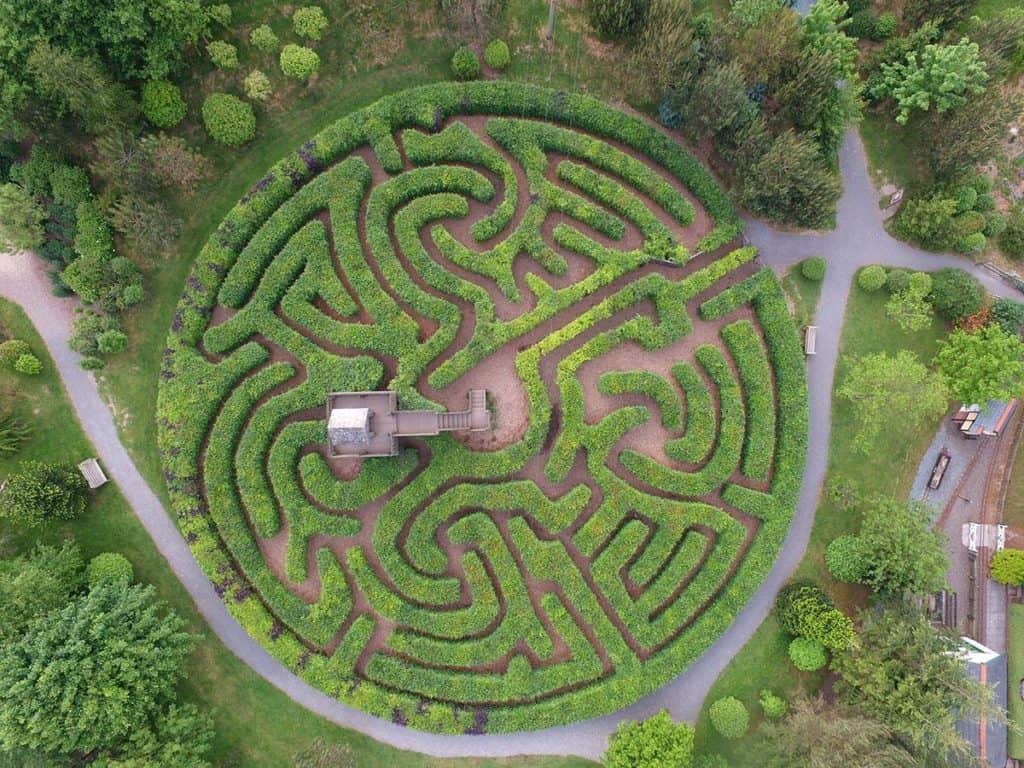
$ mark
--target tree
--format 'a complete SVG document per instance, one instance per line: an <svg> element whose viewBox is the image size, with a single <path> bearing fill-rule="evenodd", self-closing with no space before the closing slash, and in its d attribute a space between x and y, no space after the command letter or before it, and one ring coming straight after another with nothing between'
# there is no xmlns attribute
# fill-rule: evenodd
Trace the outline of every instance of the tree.
<svg viewBox="0 0 1024 768"><path fill-rule="evenodd" d="M747 709L741 701L730 695L717 700L710 706L708 713L711 724L720 735L727 739L736 739L745 735L749 726L749 715Z"/></svg>
<svg viewBox="0 0 1024 768"><path fill-rule="evenodd" d="M841 188L836 172L828 166L811 138L787 130L775 138L767 152L747 167L739 168L740 201L754 213L772 220L789 222L805 227L821 227L829 223L833 216Z"/></svg>
<svg viewBox="0 0 1024 768"><path fill-rule="evenodd" d="M937 176L952 179L996 157L1006 136L1006 126L1012 123L1024 110L1024 95L991 85L980 93L971 96L962 107L942 113L929 111L920 122L928 164Z"/></svg>
<svg viewBox="0 0 1024 768"><path fill-rule="evenodd" d="M250 43L258 50L267 53L276 51L279 46L279 38L268 25L264 24L254 28L250 33Z"/></svg>
<svg viewBox="0 0 1024 768"><path fill-rule="evenodd" d="M315 41L320 41L328 25L328 21L322 9L317 6L305 6L297 9L292 16L293 29L297 35Z"/></svg>
<svg viewBox="0 0 1024 768"><path fill-rule="evenodd" d="M167 250L180 231L181 222L160 200L149 200L139 195L129 193L119 196L109 209L110 222L117 231L140 252L160 253Z"/></svg>
<svg viewBox="0 0 1024 768"><path fill-rule="evenodd" d="M215 93L206 97L201 108L204 125L211 138L220 143L229 146L239 146L251 140L255 135L255 115L250 105L233 95L224 93Z"/></svg>
<svg viewBox="0 0 1024 768"><path fill-rule="evenodd" d="M905 202L894 219L895 229L902 238L918 242L927 248L940 249L951 247L957 235L956 223L954 218L957 212L957 201L940 194L925 197L914 197Z"/></svg>
<svg viewBox="0 0 1024 768"><path fill-rule="evenodd" d="M162 133L156 136L147 136L143 141L143 151L148 159L152 178L161 186L167 186L179 188L188 195L192 194L200 181L211 175L211 165L208 159L200 153L190 148L183 138Z"/></svg>
<svg viewBox="0 0 1024 768"><path fill-rule="evenodd" d="M211 61L217 69L226 70L232 70L237 68L239 64L237 49L234 45L225 41L215 40L207 44L206 50Z"/></svg>
<svg viewBox="0 0 1024 768"><path fill-rule="evenodd" d="M826 565L829 572L836 580L847 583L860 583L865 575L865 559L860 547L860 542L858 536L844 535L832 540L827 546L825 556Z"/></svg>
<svg viewBox="0 0 1024 768"><path fill-rule="evenodd" d="M1008 333L1019 335L1024 323L1024 303L1004 298L999 298L992 304L991 315L992 320L997 323Z"/></svg>
<svg viewBox="0 0 1024 768"><path fill-rule="evenodd" d="M55 753L86 752L113 748L153 721L173 699L184 660L193 647L193 638L181 630L185 622L173 612L164 613L151 588L116 582L97 586L62 609L32 623L23 635L0 649L0 749L29 748Z"/></svg>
<svg viewBox="0 0 1024 768"><path fill-rule="evenodd" d="M855 632L852 621L834 606L832 602L822 590L813 584L797 582L782 589L776 598L775 609L779 623L783 630L793 635L817 641L829 649L844 648L854 642Z"/></svg>
<svg viewBox="0 0 1024 768"><path fill-rule="evenodd" d="M95 587L107 581L122 581L129 583L133 580L134 572L131 562L121 554L112 552L106 552L97 555L90 560L86 570L86 578L90 587Z"/></svg>
<svg viewBox="0 0 1024 768"><path fill-rule="evenodd" d="M674 723L667 711L663 710L644 721L623 721L611 737L603 762L606 768L686 768L691 764L694 744L694 729L686 723Z"/></svg>
<svg viewBox="0 0 1024 768"><path fill-rule="evenodd" d="M689 127L695 135L716 135L732 126L745 115L757 110L750 100L741 68L736 62L713 66L699 76L692 88L679 91L670 98L671 105L680 113L685 125Z"/></svg>
<svg viewBox="0 0 1024 768"><path fill-rule="evenodd" d="M924 595L942 588L945 584L945 574L949 565L944 534L931 528L932 508L919 502L880 499L871 503L864 513L858 541L858 550L862 559L864 572L860 581L881 594L899 596L905 594Z"/></svg>
<svg viewBox="0 0 1024 768"><path fill-rule="evenodd" d="M630 66L637 74L637 87L653 100L659 98L672 83L677 82L692 57L692 6L690 0L651 0L645 18L631 51Z"/></svg>
<svg viewBox="0 0 1024 768"><path fill-rule="evenodd" d="M937 313L944 319L955 321L978 312L983 305L985 293L979 282L964 270L953 268L942 268L932 275L932 286L929 298Z"/></svg>
<svg viewBox="0 0 1024 768"><path fill-rule="evenodd" d="M0 184L0 246L6 248L33 249L42 244L45 234L43 223L46 217L44 211L35 200L22 186L12 183Z"/></svg>
<svg viewBox="0 0 1024 768"><path fill-rule="evenodd" d="M762 738L756 748L764 768L832 768L837 765L846 768L917 768L918 762L905 750L893 742L892 733L885 725L867 717L857 711L829 704L821 697L811 699L801 694L794 700L789 716L779 722L767 722L761 729Z"/></svg>
<svg viewBox="0 0 1024 768"><path fill-rule="evenodd" d="M904 332L914 332L922 330L930 325L932 321L932 306L926 299L926 294L921 294L910 290L892 294L886 305L886 315L891 320Z"/></svg>
<svg viewBox="0 0 1024 768"><path fill-rule="evenodd" d="M989 400L1007 400L1024 394L1024 344L1018 335L1008 333L997 325L990 325L980 330L969 333L962 330L956 330L940 344L936 362L952 396L964 403L985 405Z"/></svg>
<svg viewBox="0 0 1024 768"><path fill-rule="evenodd" d="M848 4L842 0L819 0L812 5L803 22L803 43L809 50L825 53L833 63L833 79L849 79L854 75L858 53L857 41L842 30L850 23L844 20L848 10Z"/></svg>
<svg viewBox="0 0 1024 768"><path fill-rule="evenodd" d="M247 97L255 101L266 101L273 93L269 78L260 70L254 68L246 77L243 84L245 92Z"/></svg>
<svg viewBox="0 0 1024 768"><path fill-rule="evenodd" d="M964 105L968 95L981 93L988 78L984 62L980 60L978 45L963 37L959 43L947 45L928 44L919 56L916 52L908 53L904 62L881 64L882 81L873 95L893 98L898 106L897 123L906 124L913 109L927 111L933 107L940 113Z"/></svg>
<svg viewBox="0 0 1024 768"><path fill-rule="evenodd" d="M879 353L853 358L844 358L843 364L847 372L837 390L839 396L850 403L858 427L852 443L859 452L868 453L882 430L887 414L899 413L901 421L908 429L938 419L945 411L948 401L948 393L941 377L933 373L909 350L900 350L895 356Z"/></svg>
<svg viewBox="0 0 1024 768"><path fill-rule="evenodd" d="M956 732L955 720L983 714L997 720L1000 716L987 688L970 678L962 658L956 652L959 641L952 633L934 628L925 616L906 606L891 606L881 612L864 613L859 643L833 656L832 668L840 677L835 687L840 699L889 728L921 758L937 757L935 764L943 764L949 753L968 755L970 748Z"/></svg>
<svg viewBox="0 0 1024 768"><path fill-rule="evenodd" d="M771 720L775 720L785 716L788 710L788 705L785 699L777 695L769 689L761 689L759 696L759 702L766 719Z"/></svg>
<svg viewBox="0 0 1024 768"><path fill-rule="evenodd" d="M84 479L73 465L49 464L36 461L27 461L20 464L17 471L8 476L4 489L0 496L0 517L9 519L27 528L37 525L50 518L63 519L72 519L85 511L88 502L87 493L88 487Z"/></svg>
<svg viewBox="0 0 1024 768"><path fill-rule="evenodd" d="M827 650L821 642L810 638L802 637L795 637L788 646L788 654L791 661L798 670L805 672L812 672L820 670L826 665L828 658Z"/></svg>
<svg viewBox="0 0 1024 768"><path fill-rule="evenodd" d="M1017 585L1024 584L1024 550L1007 548L995 553L991 560L991 577L998 582L1007 585Z"/></svg>
<svg viewBox="0 0 1024 768"><path fill-rule="evenodd" d="M74 543L65 542L60 549L46 545L38 545L27 555L0 560L0 646L12 642L22 635L34 619L64 607L83 584L83 561L78 548Z"/></svg>
<svg viewBox="0 0 1024 768"><path fill-rule="evenodd" d="M290 43L283 46L279 59L281 70L286 76L301 80L307 80L318 70L320 62L318 54L309 48Z"/></svg>
<svg viewBox="0 0 1024 768"><path fill-rule="evenodd" d="M106 762L108 768L209 768L210 764L206 758L212 746L214 735L211 718L191 705L178 705L172 704L154 718L152 722L132 733L126 743L117 748L117 757ZM341 761L330 763L330 768L346 768L346 764Z"/></svg>

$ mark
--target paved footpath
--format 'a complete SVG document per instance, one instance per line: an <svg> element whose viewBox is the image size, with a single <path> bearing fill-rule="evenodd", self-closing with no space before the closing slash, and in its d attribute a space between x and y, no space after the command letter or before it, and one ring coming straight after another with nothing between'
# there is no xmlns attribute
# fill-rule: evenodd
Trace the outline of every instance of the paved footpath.
<svg viewBox="0 0 1024 768"><path fill-rule="evenodd" d="M793 574L806 548L826 469L834 370L845 307L853 277L860 266L875 263L919 269L959 266L970 270L996 295L1015 295L1014 291L983 270L956 256L925 253L890 238L883 228L878 196L868 176L862 145L856 132L849 132L839 155L845 184L835 231L816 234L782 233L753 220L748 225L748 237L760 250L760 260L781 273L808 255L823 255L830 261L815 322L818 326L818 355L809 359L810 435L807 467L795 519L772 571L731 626L697 662L658 691L614 715L535 732L473 736L441 736L414 731L352 709L304 683L264 651L230 615L191 554L178 529L121 444L110 411L100 396L93 376L78 366L79 356L67 348L74 303L53 297L40 261L27 253L0 255L0 295L21 304L41 335L57 366L78 417L99 458L214 633L240 660L299 704L333 722L397 747L439 756L507 756L525 754L575 755L596 759L604 752L608 736L621 720L643 718L665 707L678 719L695 721L709 688L769 614L776 592Z"/></svg>

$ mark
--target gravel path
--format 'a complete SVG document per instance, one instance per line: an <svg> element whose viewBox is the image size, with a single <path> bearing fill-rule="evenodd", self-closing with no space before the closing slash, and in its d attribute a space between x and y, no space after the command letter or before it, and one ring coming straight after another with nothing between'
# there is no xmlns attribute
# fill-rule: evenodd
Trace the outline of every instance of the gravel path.
<svg viewBox="0 0 1024 768"><path fill-rule="evenodd" d="M266 653L229 614L194 558L173 522L120 443L110 410L100 396L94 378L78 367L78 355L67 348L73 302L53 297L39 260L27 253L0 255L0 295L21 304L47 344L84 429L96 448L99 458L214 633L243 662L299 704L346 728L351 728L392 745L436 756L506 756L522 754L559 754L598 758L605 748L607 736L621 720L645 717L665 707L677 718L694 721L713 682L768 615L776 592L790 577L803 557L826 470L833 377L845 306L853 276L859 267L874 262L923 270L955 265L969 269L996 295L1013 295L1013 291L984 271L955 256L925 253L890 238L884 231L875 190L868 177L862 145L856 132L849 132L839 155L845 183L835 231L818 234L795 234L776 231L757 221L749 222L748 237L760 249L762 262L781 272L808 255L825 255L830 261L815 322L818 326L818 355L809 359L810 419L810 446L803 487L793 525L771 572L734 623L696 663L662 689L614 715L536 732L477 736L439 736L409 730L348 707L304 683Z"/></svg>

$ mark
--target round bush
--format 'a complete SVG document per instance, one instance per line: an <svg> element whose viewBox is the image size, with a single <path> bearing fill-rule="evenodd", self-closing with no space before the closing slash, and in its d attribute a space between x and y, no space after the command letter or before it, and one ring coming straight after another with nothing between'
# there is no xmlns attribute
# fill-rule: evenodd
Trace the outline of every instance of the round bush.
<svg viewBox="0 0 1024 768"><path fill-rule="evenodd" d="M0 364L11 369L20 357L32 354L31 348L27 342L19 339L11 339L0 344Z"/></svg>
<svg viewBox="0 0 1024 768"><path fill-rule="evenodd" d="M1006 221L1006 225L999 237L999 247L1003 254L1012 259L1017 260L1024 259L1024 212L1018 211Z"/></svg>
<svg viewBox="0 0 1024 768"><path fill-rule="evenodd" d="M970 254L982 253L985 249L987 245L987 239L982 232L975 232L964 237L959 240L956 245L956 250L961 253Z"/></svg>
<svg viewBox="0 0 1024 768"><path fill-rule="evenodd" d="M306 6L296 10L292 17L293 29L298 36L315 41L320 41L328 25L328 21L322 9L317 6Z"/></svg>
<svg viewBox="0 0 1024 768"><path fill-rule="evenodd" d="M826 549L825 560L829 572L836 580L847 583L859 583L865 572L865 565L858 538L852 535L845 535L837 538L830 542Z"/></svg>
<svg viewBox="0 0 1024 768"><path fill-rule="evenodd" d="M982 232L987 238L993 238L997 237L1005 230L1007 223L1004 217L996 211L992 211L984 215L986 219Z"/></svg>
<svg viewBox="0 0 1024 768"><path fill-rule="evenodd" d="M876 41L883 41L893 36L896 32L898 28L898 20L894 13L888 11L881 14L875 22L872 37Z"/></svg>
<svg viewBox="0 0 1024 768"><path fill-rule="evenodd" d="M1019 334L1024 326L1024 303L1010 299L1000 298L994 301L991 311L991 319L999 324L1007 333Z"/></svg>
<svg viewBox="0 0 1024 768"><path fill-rule="evenodd" d="M992 579L1002 584L1015 586L1024 584L1024 550L1009 548L1004 548L993 555L990 564L990 572Z"/></svg>
<svg viewBox="0 0 1024 768"><path fill-rule="evenodd" d="M826 273L827 264L825 258L816 256L805 259L801 262L800 269L804 278L811 281L818 282L822 280Z"/></svg>
<svg viewBox="0 0 1024 768"><path fill-rule="evenodd" d="M51 173L50 183L53 199L57 204L75 207L80 203L88 201L92 196L88 174L80 167L61 164Z"/></svg>
<svg viewBox="0 0 1024 768"><path fill-rule="evenodd" d="M901 293L907 290L910 284L910 271L900 268L895 268L888 271L886 282L886 288L890 294Z"/></svg>
<svg viewBox="0 0 1024 768"><path fill-rule="evenodd" d="M488 66L493 69L501 71L505 69L510 65L511 59L511 55L508 45L502 39L496 39L489 42L486 47L484 53L484 60Z"/></svg>
<svg viewBox="0 0 1024 768"><path fill-rule="evenodd" d="M249 141L255 136L256 121L252 106L234 95L223 93L213 93L205 99L202 108L203 121L207 132L215 141L228 146L239 146Z"/></svg>
<svg viewBox="0 0 1024 768"><path fill-rule="evenodd" d="M239 64L237 50L235 46L225 41L213 41L207 44L207 52L214 66L222 70L231 70L237 68Z"/></svg>
<svg viewBox="0 0 1024 768"><path fill-rule="evenodd" d="M987 213L996 209L996 201L992 194L985 192L983 192L978 194L976 202L973 209L978 212Z"/></svg>
<svg viewBox="0 0 1024 768"><path fill-rule="evenodd" d="M937 314L946 320L953 321L973 314L981 308L984 298L984 292L979 282L964 270L953 268L943 268L934 273L932 277L932 290L929 298Z"/></svg>
<svg viewBox="0 0 1024 768"><path fill-rule="evenodd" d="M144 84L141 93L141 107L143 114L152 125L159 128L169 128L177 124L185 117L187 108L179 87L166 80L153 80Z"/></svg>
<svg viewBox="0 0 1024 768"><path fill-rule="evenodd" d="M311 49L294 44L287 44L283 48L279 57L280 66L284 74L295 79L306 80L318 70L320 62L318 54Z"/></svg>
<svg viewBox="0 0 1024 768"><path fill-rule="evenodd" d="M788 710L788 705L785 699L777 695L769 689L764 689L760 691L759 702L765 717L770 720L778 719L784 716Z"/></svg>
<svg viewBox="0 0 1024 768"><path fill-rule="evenodd" d="M18 357L13 366L14 370L19 373L26 375L37 375L41 373L43 368L42 363L34 354L25 354Z"/></svg>
<svg viewBox="0 0 1024 768"><path fill-rule="evenodd" d="M481 65L476 55L471 49L466 46L460 46L454 53L451 60L451 68L456 79L464 81L475 79L479 77L481 73Z"/></svg>
<svg viewBox="0 0 1024 768"><path fill-rule="evenodd" d="M749 714L744 704L735 697L728 696L719 699L712 704L709 710L709 718L713 727L723 737L730 740L742 737L747 731L749 724Z"/></svg>
<svg viewBox="0 0 1024 768"><path fill-rule="evenodd" d="M637 768L643 766L690 766L693 751L694 739L694 729L686 723L675 723L665 709L643 721L623 721L612 735L602 764L607 768Z"/></svg>
<svg viewBox="0 0 1024 768"><path fill-rule="evenodd" d="M86 571L87 582L90 587L94 587L102 583L116 581L131 582L134 576L133 567L130 561L120 553L106 552L95 556L89 561Z"/></svg>
<svg viewBox="0 0 1024 768"><path fill-rule="evenodd" d="M270 26L264 24L254 28L250 33L249 39L252 46L258 50L266 53L276 51L279 46L279 39Z"/></svg>
<svg viewBox="0 0 1024 768"><path fill-rule="evenodd" d="M798 670L806 672L812 672L822 669L827 662L827 652L824 646L816 640L808 638L798 637L791 642L788 649L788 653L791 661Z"/></svg>
<svg viewBox="0 0 1024 768"><path fill-rule="evenodd" d="M957 213L964 213L973 210L978 198L978 192L971 186L963 186L957 188L954 192L954 196L957 203Z"/></svg>
<svg viewBox="0 0 1024 768"><path fill-rule="evenodd" d="M272 94L272 90L269 78L261 71L257 69L251 71L246 77L244 81L244 89L247 97L255 101L266 101Z"/></svg>
<svg viewBox="0 0 1024 768"><path fill-rule="evenodd" d="M876 28L876 20L873 13L869 10L865 9L852 14L850 21L845 30L847 34L853 37L870 39L874 37Z"/></svg>
<svg viewBox="0 0 1024 768"><path fill-rule="evenodd" d="M860 270L857 280L858 286L866 292L871 293L876 291L886 284L887 277L885 269L881 266L877 265L871 265Z"/></svg>

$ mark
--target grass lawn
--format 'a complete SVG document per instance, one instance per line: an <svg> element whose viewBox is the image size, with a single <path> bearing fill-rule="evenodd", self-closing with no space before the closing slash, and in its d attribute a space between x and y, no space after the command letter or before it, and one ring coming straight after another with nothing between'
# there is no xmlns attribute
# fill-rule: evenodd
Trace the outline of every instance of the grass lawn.
<svg viewBox="0 0 1024 768"><path fill-rule="evenodd" d="M1018 450L1014 462L1003 510L1003 522L1010 526L1024 529L1024 450Z"/></svg>
<svg viewBox="0 0 1024 768"><path fill-rule="evenodd" d="M1009 607L1008 687L1008 717L1011 724L1017 726L1008 730L1008 756L1018 759L1024 758L1024 700L1020 697L1019 681L1024 678L1024 604L1011 603Z"/></svg>
<svg viewBox="0 0 1024 768"><path fill-rule="evenodd" d="M879 185L890 182L900 187L912 187L926 178L927 174L920 162L914 160L922 156L921 150L913 133L894 122L891 115L866 111L859 126L873 180Z"/></svg>
<svg viewBox="0 0 1024 768"><path fill-rule="evenodd" d="M7 523L0 523L0 554L7 557L29 549L38 541L56 542L73 536L87 558L104 551L119 551L132 561L138 581L154 584L162 598L187 619L190 631L205 637L188 662L182 696L213 712L217 737L214 757L223 764L260 768L280 768L291 764L292 755L315 738L351 744L360 765L373 766L480 768L487 766L531 766L537 768L578 768L592 764L580 759L542 758L498 761L476 760L439 760L391 748L333 724L308 712L250 670L211 635L187 593L173 575L113 484L98 492L87 514L73 522L48 525L26 533ZM17 412L31 420L35 428L33 437L14 458L0 457L0 477L8 474L21 460L78 461L94 453L80 429L53 364L28 319L16 305L0 300L0 324L10 336L27 340L46 365L43 375L31 379L0 369L0 397L5 403L14 400Z"/></svg>
<svg viewBox="0 0 1024 768"><path fill-rule="evenodd" d="M838 398L833 401L833 419L826 487L838 477L854 483L861 494L901 497L908 493L920 458L933 437L935 425L927 425L915 431L899 430L882 434L869 457L851 449L856 426L849 406ZM733 695L745 702L756 726L762 716L757 701L760 689L768 688L790 697L800 685L811 691L818 687L822 676L799 673L789 662L787 652L789 637L779 629L774 617L770 615L748 644L737 655L713 686L705 703L709 705L722 696ZM940 320L918 333L904 333L885 317L886 291L868 294L854 286L850 296L840 344L840 354L835 383L841 383L848 367L843 363L846 357L882 352L892 354L903 348L916 353L922 360L931 361L946 330ZM860 516L858 510L845 510L825 493L819 504L808 548L794 578L818 582L845 611L852 613L865 604L866 592L858 586L835 583L828 574L824 562L825 547L837 536L858 531ZM753 728L746 738L727 743L710 726L705 708L698 723L698 747L724 754L733 768L753 768L760 765Z"/></svg>
<svg viewBox="0 0 1024 768"><path fill-rule="evenodd" d="M782 280L782 285L793 306L794 321L799 328L811 324L820 298L822 282L809 280L802 275L799 265L794 265Z"/></svg>

